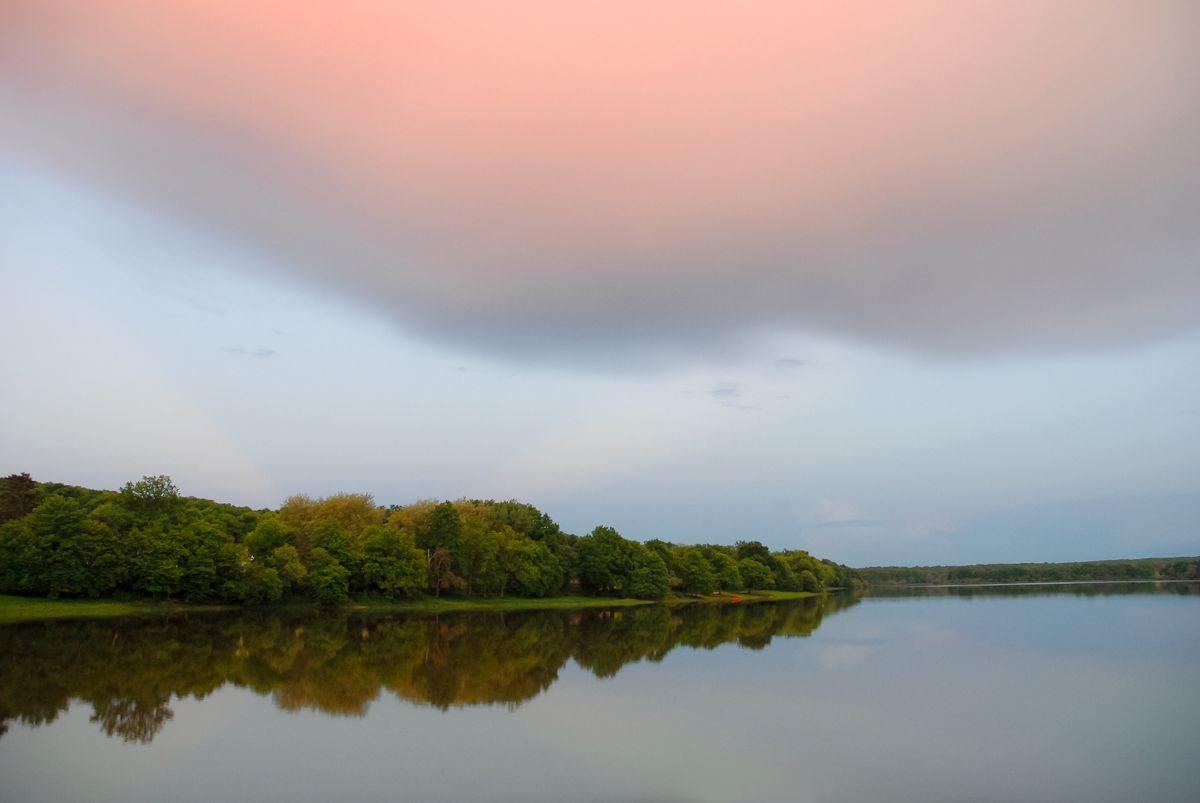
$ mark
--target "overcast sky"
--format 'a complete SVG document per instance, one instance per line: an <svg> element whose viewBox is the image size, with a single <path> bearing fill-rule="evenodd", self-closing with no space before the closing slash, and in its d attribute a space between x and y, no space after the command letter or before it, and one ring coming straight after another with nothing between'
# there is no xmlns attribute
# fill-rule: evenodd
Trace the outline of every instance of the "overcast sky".
<svg viewBox="0 0 1200 803"><path fill-rule="evenodd" d="M1188 0L1009 2L541 2L451 3L7 0L0 16L0 471L110 489L144 474L169 473L187 494L270 507L292 493L370 492L384 505L431 497L514 497L536 504L574 533L606 522L630 537L706 543L752 538L857 565L1110 558L1200 553L1200 6Z"/></svg>

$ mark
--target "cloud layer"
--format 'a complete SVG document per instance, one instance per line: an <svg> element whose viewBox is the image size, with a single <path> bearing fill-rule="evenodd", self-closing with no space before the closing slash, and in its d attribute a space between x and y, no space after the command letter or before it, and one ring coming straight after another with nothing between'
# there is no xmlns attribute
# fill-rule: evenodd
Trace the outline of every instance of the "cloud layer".
<svg viewBox="0 0 1200 803"><path fill-rule="evenodd" d="M177 2L18 0L0 8L0 154L45 163L265 252L279 265L385 309L419 334L512 356L562 359L699 350L760 330L792 328L902 345L941 354L1106 347L1187 331L1200 319L1200 9L1193 2L815 2L505 3Z"/></svg>

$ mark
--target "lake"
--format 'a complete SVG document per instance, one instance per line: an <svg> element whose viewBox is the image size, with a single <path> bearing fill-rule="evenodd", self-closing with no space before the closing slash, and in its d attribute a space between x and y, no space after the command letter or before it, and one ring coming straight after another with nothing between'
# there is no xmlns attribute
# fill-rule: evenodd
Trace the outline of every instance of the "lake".
<svg viewBox="0 0 1200 803"><path fill-rule="evenodd" d="M1195 585L930 590L856 599L835 596L781 603L422 616L249 614L38 623L0 626L0 801L374 801L812 801L1194 801L1200 797L1200 601Z"/></svg>

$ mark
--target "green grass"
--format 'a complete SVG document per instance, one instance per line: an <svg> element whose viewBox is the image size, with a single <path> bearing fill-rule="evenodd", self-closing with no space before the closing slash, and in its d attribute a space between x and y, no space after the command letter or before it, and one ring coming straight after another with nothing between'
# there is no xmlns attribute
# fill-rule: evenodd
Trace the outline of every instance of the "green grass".
<svg viewBox="0 0 1200 803"><path fill-rule="evenodd" d="M426 597L396 600L381 598L352 600L345 609L378 612L396 612L433 613L463 611L501 611L624 607L658 604L677 605L734 603L734 595L727 592L707 597L673 595L661 601L570 595L537 599L520 597L463 599ZM0 595L0 624L36 620L113 617L134 615L149 616L237 609L236 606L202 605L157 601L61 600ZM759 591L737 595L742 603L789 600L815 596L806 592ZM315 604L305 602L266 607L291 610L316 610Z"/></svg>
<svg viewBox="0 0 1200 803"><path fill-rule="evenodd" d="M512 597L500 598L473 598L469 599L428 597L407 600L377 599L356 600L349 603L349 608L376 611L416 612L491 611L562 609L573 609L603 607L624 607L651 604L655 601L619 598L568 595L559 597L537 598Z"/></svg>
<svg viewBox="0 0 1200 803"><path fill-rule="evenodd" d="M743 595L743 601L780 601L800 599L819 596L817 592L785 591L765 590L763 591L757 591Z"/></svg>
<svg viewBox="0 0 1200 803"><path fill-rule="evenodd" d="M800 592L765 590L750 592L720 592L707 597L676 595L663 601L669 605L692 604L730 604L737 602L742 604L773 601L783 601L807 598L819 595L811 592Z"/></svg>
<svg viewBox="0 0 1200 803"><path fill-rule="evenodd" d="M50 619L96 618L138 615L162 615L184 612L221 610L226 606L200 605L189 605L180 603L147 601L128 602L108 600L62 600L42 598L30 598L0 595L0 623L10 623L24 621Z"/></svg>

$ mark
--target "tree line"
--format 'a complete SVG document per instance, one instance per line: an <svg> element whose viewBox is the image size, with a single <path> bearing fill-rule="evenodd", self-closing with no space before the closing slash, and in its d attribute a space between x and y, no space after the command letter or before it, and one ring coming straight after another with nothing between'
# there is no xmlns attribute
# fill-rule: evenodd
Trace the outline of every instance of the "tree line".
<svg viewBox="0 0 1200 803"><path fill-rule="evenodd" d="M650 599L674 593L703 594L773 589L817 592L863 584L856 571L800 550L773 551L757 541L740 541L733 545L679 545L656 539L644 543L624 538L613 527L599 526L583 537L564 532L550 517L528 503L488 500L424 501L402 506L380 506L367 494L344 493L322 498L291 496L276 510L257 510L182 496L168 476L148 476L112 492L35 481L26 473L0 479L0 593L60 597L142 597L190 601L253 604L310 599L330 606L362 595L395 598L424 594L475 597L544 597L573 592Z"/></svg>
<svg viewBox="0 0 1200 803"><path fill-rule="evenodd" d="M922 585L1040 582L1136 581L1143 580L1200 580L1200 558L1184 557L1053 563L987 564L953 566L873 567L857 570L874 587Z"/></svg>
<svg viewBox="0 0 1200 803"><path fill-rule="evenodd" d="M975 583L948 585L885 585L872 587L870 596L882 598L914 597L926 599L932 597L953 597L963 599L973 598L1070 596L1078 598L1089 598L1113 596L1127 596L1131 594L1190 596L1200 595L1200 582L1186 581L1167 584L1139 581L1073 582L1047 584L1035 582L994 584Z"/></svg>

